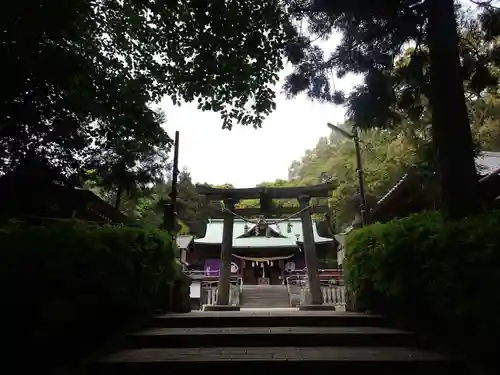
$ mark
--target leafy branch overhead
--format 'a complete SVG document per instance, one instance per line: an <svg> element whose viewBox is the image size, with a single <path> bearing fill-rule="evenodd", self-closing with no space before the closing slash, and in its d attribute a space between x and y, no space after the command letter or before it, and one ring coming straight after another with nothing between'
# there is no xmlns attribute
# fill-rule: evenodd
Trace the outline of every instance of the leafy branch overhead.
<svg viewBox="0 0 500 375"><path fill-rule="evenodd" d="M277 73L282 67L281 53L286 39L283 21L277 2L272 0L254 1L235 0L229 1L171 1L135 2L112 0L99 5L106 32L112 39L106 46L110 53L124 57L120 67L142 80L143 87L149 92L150 100L157 100L166 94L175 102L197 100L201 109L219 112L224 120L224 127L230 128L234 122L259 126L264 116L273 109L274 92L270 86L278 81Z"/></svg>
<svg viewBox="0 0 500 375"><path fill-rule="evenodd" d="M408 115L415 120L421 118L425 103L430 97L429 87L428 12L425 0L391 0L367 1L361 0L345 2L290 0L289 8L296 20L306 20L309 25L308 31L310 38L327 37L340 30L343 39L330 55L326 55L322 49L311 43L303 43L303 49L288 59L295 64L294 71L286 78L285 89L291 97L305 91L313 99L347 105L351 120L359 127L382 127L393 126ZM497 8L486 8L477 21L473 19L463 10L456 8L459 14L460 48L463 78L470 88L479 92L490 86L496 86L497 81L490 71L490 65L500 63L500 45L496 43L477 51L467 42L472 38L493 41L500 32L497 23L500 12ZM364 82L350 93L335 90L334 84L335 78L342 79L347 73L365 74Z"/></svg>
<svg viewBox="0 0 500 375"><path fill-rule="evenodd" d="M161 120L151 106L167 95L174 103L197 101L200 109L221 113L224 127L230 129L235 122L258 127L274 107L273 85L277 82L286 40L286 21L275 0L251 1L238 0L226 1L163 1L79 0L73 1L43 0L36 3L16 3L4 9L0 17L2 28L0 48L4 65L0 98L0 157L4 163L0 168L5 171L14 167L30 152L46 156L56 164L74 171L80 169L89 159L94 160L95 151L112 150L125 132L130 144L148 139L157 148L168 147Z"/></svg>

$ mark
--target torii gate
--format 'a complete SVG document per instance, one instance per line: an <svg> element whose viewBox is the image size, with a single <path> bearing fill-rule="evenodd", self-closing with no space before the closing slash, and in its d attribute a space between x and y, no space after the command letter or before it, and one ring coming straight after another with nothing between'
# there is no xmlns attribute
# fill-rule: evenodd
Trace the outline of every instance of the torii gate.
<svg viewBox="0 0 500 375"><path fill-rule="evenodd" d="M239 200L250 199L260 199L260 211L265 217L272 214L272 199L298 199L301 220L302 220L304 252L312 305L321 305L323 301L318 273L318 263L313 234L313 225L311 217L312 209L309 204L311 198L328 198L330 191L336 188L337 184L329 182L312 186L296 187L265 187L234 189L227 189L215 188L202 185L195 185L199 195L205 195L210 201L224 201L225 209L222 214L223 218L223 235L221 253L221 263L219 275L219 287L217 305L229 305L230 279L230 268L232 253L233 228L235 205ZM235 212L241 216L245 216L245 210L249 210L255 216L255 209L241 209ZM313 212L324 212L324 207L319 206Z"/></svg>

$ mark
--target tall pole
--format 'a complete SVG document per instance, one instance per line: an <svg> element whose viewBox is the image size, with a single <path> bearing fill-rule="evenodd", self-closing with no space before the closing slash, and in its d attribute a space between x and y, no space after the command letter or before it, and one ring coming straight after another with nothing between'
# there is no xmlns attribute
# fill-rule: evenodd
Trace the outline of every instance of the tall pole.
<svg viewBox="0 0 500 375"><path fill-rule="evenodd" d="M364 183L364 178L362 166L361 154L357 129L354 126L353 132L353 136L352 138L354 142L356 154L356 170L358 178L360 198L360 207L362 223L364 227L367 223L367 208L365 192Z"/></svg>
<svg viewBox="0 0 500 375"><path fill-rule="evenodd" d="M179 170L178 169L179 145L179 131L175 131L174 148L174 157L173 164L172 183L170 196L171 200L170 204L167 205L164 214L164 228L171 233L173 233L176 227L176 220L175 215L176 211L177 191L177 183Z"/></svg>
<svg viewBox="0 0 500 375"><path fill-rule="evenodd" d="M353 140L355 148L356 156L356 170L358 178L359 189L360 199L360 210L362 222L363 226L367 224L367 208L365 192L364 180L362 164L360 147L359 142L359 137L358 132L356 127L353 127L353 132L352 134L341 128L330 123L327 123L327 126L332 130L340 134L349 139Z"/></svg>

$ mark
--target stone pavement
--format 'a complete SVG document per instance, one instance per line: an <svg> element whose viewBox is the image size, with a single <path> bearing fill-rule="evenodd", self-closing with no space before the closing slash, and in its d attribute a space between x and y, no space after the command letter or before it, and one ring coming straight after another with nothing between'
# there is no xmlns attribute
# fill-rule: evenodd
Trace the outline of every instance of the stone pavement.
<svg viewBox="0 0 500 375"><path fill-rule="evenodd" d="M367 316L369 315L350 312L345 312L345 307L334 311L299 311L298 308L289 307L285 308L241 308L240 311L200 311L198 310L187 313L169 314L160 317L165 319L192 318L199 318L201 317L206 318L223 316L226 317L236 317L240 318L249 317L260 317L264 316L279 317L306 317L310 316L327 317L338 317L343 316L352 317Z"/></svg>

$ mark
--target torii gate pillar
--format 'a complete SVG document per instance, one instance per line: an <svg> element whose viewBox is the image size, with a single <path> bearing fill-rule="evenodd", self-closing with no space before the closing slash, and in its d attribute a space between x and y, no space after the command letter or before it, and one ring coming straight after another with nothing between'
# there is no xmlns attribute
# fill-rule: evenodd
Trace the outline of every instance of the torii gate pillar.
<svg viewBox="0 0 500 375"><path fill-rule="evenodd" d="M226 209L224 213L223 226L223 235L221 249L221 259L219 273L219 277L218 294L216 304L219 305L229 305L230 301L230 284L231 266L233 239L233 230L234 218L233 213L235 205L237 201L231 198L229 198L224 200L224 204Z"/></svg>
<svg viewBox="0 0 500 375"><path fill-rule="evenodd" d="M307 274L310 294L311 298L310 305L321 305L323 301L318 270L318 263L313 231L313 225L309 208L308 209L310 197L306 195L300 195L298 199L300 206L302 223L303 235L304 253L307 270Z"/></svg>

